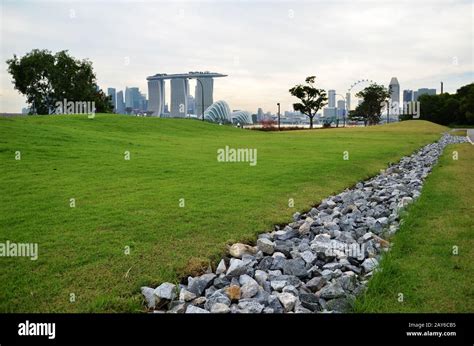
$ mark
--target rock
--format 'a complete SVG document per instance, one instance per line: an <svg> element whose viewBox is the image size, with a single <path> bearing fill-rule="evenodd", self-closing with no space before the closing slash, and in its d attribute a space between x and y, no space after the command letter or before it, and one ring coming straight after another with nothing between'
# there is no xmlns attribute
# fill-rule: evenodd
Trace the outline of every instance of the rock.
<svg viewBox="0 0 474 346"><path fill-rule="evenodd" d="M213 284L216 289L220 289L230 285L230 280L223 274L222 273L219 277L215 278Z"/></svg>
<svg viewBox="0 0 474 346"><path fill-rule="evenodd" d="M330 262L332 263L328 263L323 266L323 269L325 269L333 271L337 269L343 268L342 267L342 265L340 263L336 262Z"/></svg>
<svg viewBox="0 0 474 346"><path fill-rule="evenodd" d="M256 268L260 270L266 271L270 269L272 265L273 261L273 258L271 257L264 257L258 264Z"/></svg>
<svg viewBox="0 0 474 346"><path fill-rule="evenodd" d="M268 298L268 307L273 309L274 313L284 313L284 309L279 299L274 295L270 295Z"/></svg>
<svg viewBox="0 0 474 346"><path fill-rule="evenodd" d="M159 286L155 289L154 294L158 299L159 301L163 299L171 301L172 300L176 297L176 285L169 283L165 282Z"/></svg>
<svg viewBox="0 0 474 346"><path fill-rule="evenodd" d="M259 290L259 286L257 282L254 279L250 278L241 288L241 297L244 298L251 298L257 294Z"/></svg>
<svg viewBox="0 0 474 346"><path fill-rule="evenodd" d="M277 297L283 306L283 307L286 313L287 312L291 311L294 309L297 299L293 294L285 292L286 293L279 293L278 292Z"/></svg>
<svg viewBox="0 0 474 346"><path fill-rule="evenodd" d="M187 302L191 301L196 298L196 294L193 293L184 288L183 287L180 291L179 296L179 300Z"/></svg>
<svg viewBox="0 0 474 346"><path fill-rule="evenodd" d="M264 306L253 299L241 299L239 302L238 306L240 310L241 313L261 313L264 308Z"/></svg>
<svg viewBox="0 0 474 346"><path fill-rule="evenodd" d="M268 274L264 271L260 270L256 270L254 275L255 279L259 285L263 286L264 282L266 282L268 279Z"/></svg>
<svg viewBox="0 0 474 346"><path fill-rule="evenodd" d="M231 301L227 295L221 290L215 292L209 297L205 303L204 308L210 311L211 311L213 306L216 304L223 304L227 306L231 306Z"/></svg>
<svg viewBox="0 0 474 346"><path fill-rule="evenodd" d="M300 226L298 231L300 235L308 234L310 231L312 221L310 222L306 222L304 223Z"/></svg>
<svg viewBox="0 0 474 346"><path fill-rule="evenodd" d="M213 313L218 313L216 314L225 313L229 313L230 311L230 307L222 303L215 303L211 308L210 312Z"/></svg>
<svg viewBox="0 0 474 346"><path fill-rule="evenodd" d="M230 259L230 264L228 269L226 275L227 276L233 277L242 275L246 273L247 269L247 268L242 260L234 258Z"/></svg>
<svg viewBox="0 0 474 346"><path fill-rule="evenodd" d="M318 276L320 277L315 277L308 281L305 285L310 291L314 292L318 291L325 285L327 281L322 277Z"/></svg>
<svg viewBox="0 0 474 346"><path fill-rule="evenodd" d="M399 203L398 206L398 208L404 208L406 207L413 202L413 199L410 197L402 197L402 198Z"/></svg>
<svg viewBox="0 0 474 346"><path fill-rule="evenodd" d="M319 292L319 296L324 299L330 299L337 298L341 297L345 295L345 292L340 284L336 282L337 283L331 283L322 288Z"/></svg>
<svg viewBox="0 0 474 346"><path fill-rule="evenodd" d="M282 291L283 289L287 284L287 282L283 280L275 280L270 282L271 288L276 291Z"/></svg>
<svg viewBox="0 0 474 346"><path fill-rule="evenodd" d="M175 301L170 303L170 308L168 311L168 313L185 313L186 309L186 305L184 302L176 301Z"/></svg>
<svg viewBox="0 0 474 346"><path fill-rule="evenodd" d="M311 293L301 293L299 296L300 301L302 306L312 311L316 311L320 310L319 300L316 295L315 295Z"/></svg>
<svg viewBox="0 0 474 346"><path fill-rule="evenodd" d="M313 264L317 257L312 251L308 250L301 252L300 256L305 262L309 264Z"/></svg>
<svg viewBox="0 0 474 346"><path fill-rule="evenodd" d="M265 307L263 310L263 313L266 314L273 314L275 313L274 309L269 307Z"/></svg>
<svg viewBox="0 0 474 346"><path fill-rule="evenodd" d="M283 273L287 275L293 275L297 277L305 277L309 274L308 273L305 267L305 261L300 258L295 259L287 260L286 260L283 265Z"/></svg>
<svg viewBox="0 0 474 346"><path fill-rule="evenodd" d="M155 289L148 287L141 287L141 292L144 297L148 308L155 308L156 304L156 298L154 294Z"/></svg>
<svg viewBox="0 0 474 346"><path fill-rule="evenodd" d="M345 298L335 298L337 299L332 299L326 302L326 309L330 311L341 312L347 312L350 310L351 306L351 301Z"/></svg>
<svg viewBox="0 0 474 346"><path fill-rule="evenodd" d="M208 300L204 297L198 297L192 301L191 304L196 306L203 307L207 301Z"/></svg>
<svg viewBox="0 0 474 346"><path fill-rule="evenodd" d="M234 243L229 249L229 254L233 257L241 259L244 254L248 254L253 255L257 253L256 249L248 245L240 243Z"/></svg>
<svg viewBox="0 0 474 346"><path fill-rule="evenodd" d="M297 230L292 229L291 227L287 226L284 230L275 232L274 237L278 240L287 240L295 237L299 234Z"/></svg>
<svg viewBox="0 0 474 346"><path fill-rule="evenodd" d="M231 302L235 302L239 300L241 296L241 291L239 286L237 285L232 285L226 288L225 287L225 292L228 297L231 301Z"/></svg>
<svg viewBox="0 0 474 346"><path fill-rule="evenodd" d="M361 266L363 267L365 273L367 273L371 271L377 267L378 265L378 261L374 258L367 258L362 264Z"/></svg>
<svg viewBox="0 0 474 346"><path fill-rule="evenodd" d="M198 277L193 278L191 277L188 278L188 290L193 293L197 296L201 296L205 289L210 286L216 275L211 273L209 274L204 274Z"/></svg>
<svg viewBox="0 0 474 346"><path fill-rule="evenodd" d="M188 305L187 310L186 308L186 313L190 313L194 314L201 313L208 313L210 312L206 310L193 305Z"/></svg>
<svg viewBox="0 0 474 346"><path fill-rule="evenodd" d="M261 238L257 240L257 245L258 249L262 251L265 254L272 255L275 249L275 243L268 239L262 238Z"/></svg>
<svg viewBox="0 0 474 346"><path fill-rule="evenodd" d="M290 293L297 297L298 297L299 293L297 289L292 285L288 285L283 288L282 292Z"/></svg>
<svg viewBox="0 0 474 346"><path fill-rule="evenodd" d="M219 263L216 269L216 274L219 275L226 272L227 269L226 266L224 259L222 259Z"/></svg>

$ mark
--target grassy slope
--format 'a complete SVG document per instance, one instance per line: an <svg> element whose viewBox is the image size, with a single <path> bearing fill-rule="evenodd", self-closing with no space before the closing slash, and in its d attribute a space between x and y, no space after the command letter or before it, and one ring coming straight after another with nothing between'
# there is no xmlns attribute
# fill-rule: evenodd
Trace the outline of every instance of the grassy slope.
<svg viewBox="0 0 474 346"><path fill-rule="evenodd" d="M356 302L355 311L360 312L474 312L474 288L471 281L474 276L474 239L473 235L474 191L472 180L474 156L474 148L469 144L448 146L439 163L427 180L421 196L417 202L408 209L403 225L394 237L394 246L381 262L382 271L376 274L369 283L368 292ZM452 256L453 245L459 247L459 255ZM456 149L460 158L456 161L451 158ZM399 293L403 293L405 300L401 303L397 300Z"/></svg>
<svg viewBox="0 0 474 346"><path fill-rule="evenodd" d="M36 262L25 258L0 258L0 311L64 311L68 312L101 311L138 311L142 308L139 287L158 283L165 280L173 281L206 261L215 260L224 252L226 243L254 239L255 234L269 229L272 224L288 221L296 210L305 210L325 197L374 174L391 162L438 138L444 127L422 121L415 121L367 128L267 133L247 131L195 121L99 115L92 121L82 116L0 118L0 159L2 163L0 186L0 241L39 242L39 258ZM219 163L216 159L216 150L226 146L258 149L258 164L254 168L245 163ZM19 149L22 154L22 161L14 161L14 153ZM131 161L124 161L124 150L131 151ZM349 151L350 161L341 160L344 150ZM76 208L69 208L69 198L76 198ZM178 208L179 198L185 198L186 208ZM288 208L288 198L295 198L295 208ZM69 293L75 293L77 300L74 304L69 302ZM124 246L131 246L131 255L124 255Z"/></svg>

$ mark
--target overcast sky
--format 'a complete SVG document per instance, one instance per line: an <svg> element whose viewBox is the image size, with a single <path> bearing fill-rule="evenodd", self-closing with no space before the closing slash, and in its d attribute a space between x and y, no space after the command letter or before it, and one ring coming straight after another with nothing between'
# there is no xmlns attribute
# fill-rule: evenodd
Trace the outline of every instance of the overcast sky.
<svg viewBox="0 0 474 346"><path fill-rule="evenodd" d="M157 73L177 73L202 70L224 73L229 77L215 79L214 100L225 99L232 109L241 109L256 112L258 106L275 113L277 101L282 104L282 110L288 110L294 99L288 94L288 89L310 75L316 75L318 85L325 89L334 89L343 95L354 81L367 78L387 86L392 76L398 77L401 89L435 88L439 91L439 81L444 81L445 91L454 92L458 87L474 81L473 46L473 24L474 9L472 1L402 1L353 1L334 0L304 1L75 1L43 1L1 0L1 27L0 112L20 112L26 99L14 90L4 61L16 54L21 56L33 49L68 50L74 57L91 59L100 88L137 86L147 94L146 77Z"/></svg>

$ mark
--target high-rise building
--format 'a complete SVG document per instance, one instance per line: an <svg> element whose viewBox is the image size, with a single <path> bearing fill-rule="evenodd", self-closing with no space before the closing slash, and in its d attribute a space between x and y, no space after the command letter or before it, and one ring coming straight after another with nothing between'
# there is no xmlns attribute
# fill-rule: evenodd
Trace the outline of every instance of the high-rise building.
<svg viewBox="0 0 474 346"><path fill-rule="evenodd" d="M262 108L258 108L257 113L257 121L261 121L264 120L264 113Z"/></svg>
<svg viewBox="0 0 474 346"><path fill-rule="evenodd" d="M403 101L404 103L414 101L414 97L413 90L403 90Z"/></svg>
<svg viewBox="0 0 474 346"><path fill-rule="evenodd" d="M138 87L126 87L125 94L125 104L127 108L131 108L133 110L139 110L140 108L140 103L141 95Z"/></svg>
<svg viewBox="0 0 474 346"><path fill-rule="evenodd" d="M148 111L153 112L152 115L155 116L160 116L164 113L165 97L165 90L164 79L156 79L152 80L148 80L148 94L149 98L148 103Z"/></svg>
<svg viewBox="0 0 474 346"><path fill-rule="evenodd" d="M171 100L170 104L171 112L171 116L186 116L191 110L199 116L213 103L213 79L219 77L224 77L227 75L206 71L204 72L194 72L175 74L157 74L147 77L148 84L149 106L149 111L152 111L154 115L160 116L166 112L164 103L165 87L164 80L170 80L171 88ZM194 99L194 103L190 102L188 79L197 79Z"/></svg>
<svg viewBox="0 0 474 346"><path fill-rule="evenodd" d="M114 88L108 88L107 91L107 95L111 97L111 105L113 106L113 110L115 113L117 109L116 98L116 89Z"/></svg>
<svg viewBox="0 0 474 346"><path fill-rule="evenodd" d="M347 111L350 111L351 107L350 109L351 105L351 94L352 93L348 92L346 94L346 107Z"/></svg>
<svg viewBox="0 0 474 346"><path fill-rule="evenodd" d="M328 118L335 117L336 115L336 108L334 107L327 107L323 109L323 114L324 118Z"/></svg>
<svg viewBox="0 0 474 346"><path fill-rule="evenodd" d="M346 111L345 107L346 105L344 100L338 100L337 103L337 113L338 117L342 117L346 115Z"/></svg>
<svg viewBox="0 0 474 346"><path fill-rule="evenodd" d="M390 114L399 114L400 104L400 86L398 81L396 77L392 77L389 85L390 99Z"/></svg>
<svg viewBox="0 0 474 346"><path fill-rule="evenodd" d="M125 109L124 96L123 91L118 91L116 94L116 105L117 103L116 113L121 114L125 114Z"/></svg>
<svg viewBox="0 0 474 346"><path fill-rule="evenodd" d="M195 94L196 114L198 115L202 115L202 109L204 108L204 111L213 103L213 78L204 77L202 78L197 78L196 86L195 90ZM202 95L202 91L204 95L204 107L201 106L203 100ZM204 88L204 91L201 90Z"/></svg>
<svg viewBox="0 0 474 346"><path fill-rule="evenodd" d="M334 90L328 90L328 107L331 108L335 108L336 104L336 100L335 102L336 96L336 91Z"/></svg>
<svg viewBox="0 0 474 346"><path fill-rule="evenodd" d="M416 99L413 100L417 101L420 96L423 95L436 95L436 89L426 88L419 88L417 92L416 93Z"/></svg>
<svg viewBox="0 0 474 346"><path fill-rule="evenodd" d="M392 103L395 103L395 101L398 105L400 102L400 86L398 81L396 77L392 77L392 78L389 85L390 97Z"/></svg>
<svg viewBox="0 0 474 346"><path fill-rule="evenodd" d="M187 113L187 97L189 92L188 79L184 78L172 78L171 81L171 110L170 115L173 117L185 117Z"/></svg>

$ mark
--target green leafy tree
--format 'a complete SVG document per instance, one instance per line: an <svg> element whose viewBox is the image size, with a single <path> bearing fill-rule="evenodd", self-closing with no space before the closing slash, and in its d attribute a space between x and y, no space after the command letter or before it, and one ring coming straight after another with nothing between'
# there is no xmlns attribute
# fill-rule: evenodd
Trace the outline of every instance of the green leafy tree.
<svg viewBox="0 0 474 346"><path fill-rule="evenodd" d="M30 114L49 114L54 112L56 102L65 100L76 102L95 102L96 112L109 112L113 110L110 100L97 86L91 62L87 60L79 60L70 56L67 51L61 51L54 54L47 50L35 49L20 58L15 55L7 61L8 71L12 76L14 88L26 96L30 109Z"/></svg>
<svg viewBox="0 0 474 346"><path fill-rule="evenodd" d="M379 123L382 113L383 108L387 105L388 100L390 96L389 90L382 85L380 85L373 83L356 94L356 96L364 100L357 106L355 110L350 112L349 118L353 120L363 120L365 125L373 125Z"/></svg>
<svg viewBox="0 0 474 346"><path fill-rule="evenodd" d="M305 79L306 85L300 84L295 86L289 90L290 94L301 100L301 102L292 104L295 111L299 111L303 114L307 115L310 120L310 128L313 128L313 119L319 110L326 105L327 98L326 93L324 89L319 89L315 87L315 76L310 76Z"/></svg>

